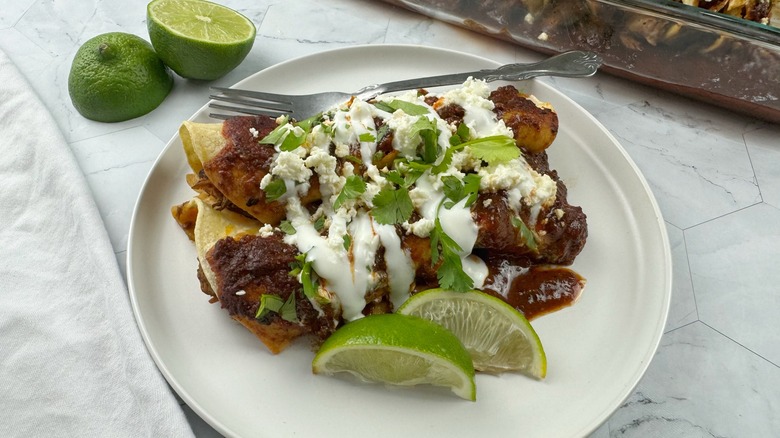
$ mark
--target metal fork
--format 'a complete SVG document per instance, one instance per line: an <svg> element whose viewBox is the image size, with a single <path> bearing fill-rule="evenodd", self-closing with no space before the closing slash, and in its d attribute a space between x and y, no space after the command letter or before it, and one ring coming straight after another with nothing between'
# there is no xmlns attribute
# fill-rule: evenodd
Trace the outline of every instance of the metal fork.
<svg viewBox="0 0 780 438"><path fill-rule="evenodd" d="M443 75L392 82L367 86L353 93L335 92L328 92L303 95L288 95L221 87L210 87L219 94L209 95L213 101L209 103L210 108L245 114L274 116L286 115L295 120L303 120L353 97L363 100L369 100L383 93L458 84L471 77L489 82L497 80L512 81L524 80L539 76L586 77L594 75L603 61L596 53L579 51L570 51L546 59L537 63L519 64L509 64L493 69ZM211 118L226 119L233 116L227 114L211 113ZM226 102L234 105L226 105L214 101Z"/></svg>

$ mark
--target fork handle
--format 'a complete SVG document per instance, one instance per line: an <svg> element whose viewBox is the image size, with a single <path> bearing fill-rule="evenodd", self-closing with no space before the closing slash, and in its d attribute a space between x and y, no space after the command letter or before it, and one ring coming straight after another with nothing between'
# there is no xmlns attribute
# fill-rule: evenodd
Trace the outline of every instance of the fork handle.
<svg viewBox="0 0 780 438"><path fill-rule="evenodd" d="M517 63L504 65L495 69L489 69L470 72L443 75L371 85L363 88L354 93L359 98L363 100L372 98L382 93L448 85L456 85L462 83L470 77L488 82L499 80L510 81L517 81L524 80L539 76L588 77L594 75L603 61L596 53L580 51L569 51L535 63Z"/></svg>

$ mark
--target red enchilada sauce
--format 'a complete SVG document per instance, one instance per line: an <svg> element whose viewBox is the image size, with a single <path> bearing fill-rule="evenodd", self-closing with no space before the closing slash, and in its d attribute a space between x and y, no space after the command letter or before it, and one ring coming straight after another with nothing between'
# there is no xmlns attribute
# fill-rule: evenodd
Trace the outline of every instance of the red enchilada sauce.
<svg viewBox="0 0 780 438"><path fill-rule="evenodd" d="M556 311L573 304L579 297L585 285L586 280L573 270L557 265L541 265L533 264L529 261L518 260L499 257L483 257L490 271L483 287L483 291L502 299L524 314L528 320Z"/></svg>

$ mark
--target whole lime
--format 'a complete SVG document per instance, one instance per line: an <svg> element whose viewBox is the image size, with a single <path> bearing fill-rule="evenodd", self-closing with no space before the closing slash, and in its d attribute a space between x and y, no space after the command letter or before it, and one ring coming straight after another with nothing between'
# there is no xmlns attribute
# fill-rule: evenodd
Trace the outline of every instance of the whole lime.
<svg viewBox="0 0 780 438"><path fill-rule="evenodd" d="M147 26L151 43L165 64L182 77L191 79L208 80L216 79L231 71L242 62L252 48L256 34L255 27L251 20L231 9L211 2L200 0L152 0L147 7Z"/></svg>
<svg viewBox="0 0 780 438"><path fill-rule="evenodd" d="M172 75L148 42L135 35L119 32L113 32L96 36L84 43L75 55L68 78L68 89L74 107L86 118L103 122L118 122L141 116L155 109L169 93L173 85Z"/></svg>

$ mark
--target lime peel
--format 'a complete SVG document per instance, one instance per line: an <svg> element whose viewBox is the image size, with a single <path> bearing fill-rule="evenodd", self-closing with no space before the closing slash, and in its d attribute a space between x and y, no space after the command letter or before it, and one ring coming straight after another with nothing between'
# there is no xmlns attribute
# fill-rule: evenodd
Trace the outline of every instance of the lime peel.
<svg viewBox="0 0 780 438"><path fill-rule="evenodd" d="M349 323L338 330L325 341L312 362L312 371L316 374L330 375L341 372L352 374L364 381L406 386L424 384L447 387L460 397L472 401L476 399L475 373L470 356L458 339L447 330L436 324L418 317L396 314L385 314L368 316Z"/></svg>
<svg viewBox="0 0 780 438"><path fill-rule="evenodd" d="M397 313L418 316L439 324L451 331L459 338L471 355L475 369L486 372L497 373L509 371L516 371L538 379L546 377L547 361L543 346L536 332L523 314L502 300L481 291L457 292L441 289L431 289L412 295L397 311Z"/></svg>
<svg viewBox="0 0 780 438"><path fill-rule="evenodd" d="M152 44L162 60L175 72L180 76L191 79L208 80L216 79L228 73L241 63L252 48L257 31L251 20L236 11L224 6L203 0L154 0L147 5L147 26Z"/></svg>
<svg viewBox="0 0 780 438"><path fill-rule="evenodd" d="M171 73L157 55L149 43L136 35L120 32L112 32L95 36L84 43L78 50L72 63L68 78L68 89L73 105L81 115L89 119L104 122L120 122L141 116L148 113L160 105L173 87L173 78Z"/></svg>

